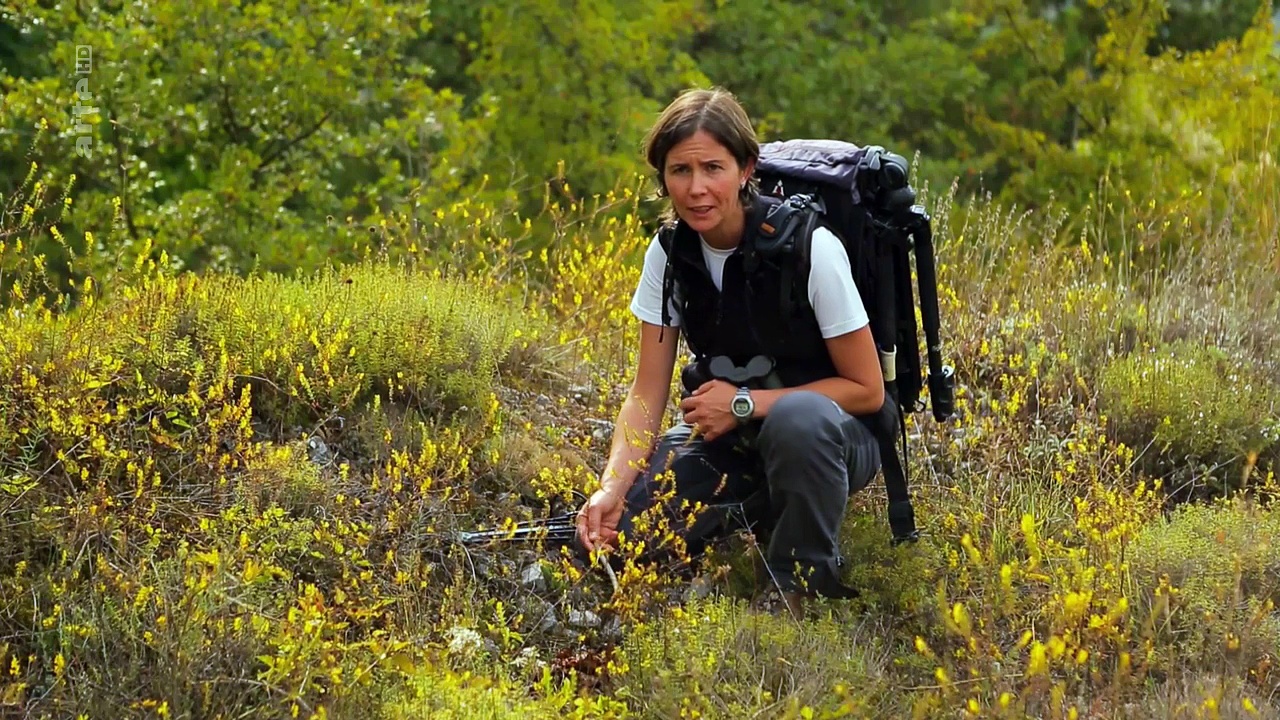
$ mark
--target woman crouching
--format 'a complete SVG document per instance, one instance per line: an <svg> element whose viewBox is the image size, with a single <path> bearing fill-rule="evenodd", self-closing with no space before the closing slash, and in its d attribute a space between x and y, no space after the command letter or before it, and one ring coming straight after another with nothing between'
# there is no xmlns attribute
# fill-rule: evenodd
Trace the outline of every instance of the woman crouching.
<svg viewBox="0 0 1280 720"><path fill-rule="evenodd" d="M673 513L680 503L760 508L749 521L768 538L764 564L793 612L807 595L847 596L850 591L839 582L838 534L849 495L866 486L881 464L877 442L858 417L874 415L886 403L881 371L866 312L851 275L849 258L839 239L821 225L813 231L808 275L789 280L807 289L807 302L781 302L787 259L763 261L755 251L760 223L771 205L751 181L760 148L747 113L726 90L687 91L666 108L646 138L646 158L657 174L660 194L671 202L666 223L647 248L642 274L629 307L642 324L635 377L618 415L608 460L598 488L578 513L578 538L588 550L614 543L621 532L633 533L637 515L651 509L673 481L675 501L662 505ZM682 334L694 358L682 371L681 422L659 435ZM684 536L691 554L702 550L714 523L695 523Z"/></svg>

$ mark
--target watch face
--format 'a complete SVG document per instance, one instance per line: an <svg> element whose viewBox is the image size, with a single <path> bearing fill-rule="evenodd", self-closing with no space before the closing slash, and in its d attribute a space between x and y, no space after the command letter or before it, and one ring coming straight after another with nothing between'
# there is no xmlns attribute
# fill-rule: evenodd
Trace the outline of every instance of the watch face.
<svg viewBox="0 0 1280 720"><path fill-rule="evenodd" d="M742 417L749 415L752 409L750 399L739 397L734 399L732 406L732 410L735 415Z"/></svg>

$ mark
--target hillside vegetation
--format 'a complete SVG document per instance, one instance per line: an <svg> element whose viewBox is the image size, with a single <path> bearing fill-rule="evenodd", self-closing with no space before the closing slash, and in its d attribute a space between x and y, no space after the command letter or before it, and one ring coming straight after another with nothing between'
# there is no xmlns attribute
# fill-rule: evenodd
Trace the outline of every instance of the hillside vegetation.
<svg viewBox="0 0 1280 720"><path fill-rule="evenodd" d="M830 11L875 31L842 55L816 3L780 2L772 11L815 33L812 46L755 36L768 3L592 3L565 18L561 3L509 0L496 4L434 2L430 20L395 2L299 9L163 3L74 14L33 7L0 16L4 128L0 252L0 717L309 718L1265 718L1280 714L1280 513L1280 178L1270 120L1280 108L1269 9L1217 4L1235 35L1213 37L1178 3L905 3L897 16L851 0ZM804 621L753 610L752 542L733 536L697 564L639 565L624 551L606 563L558 543L462 544L458 533L571 512L594 486L634 359L638 328L627 307L658 209L634 141L675 88L707 81L729 83L759 119L764 139L795 133L853 137L846 120L915 159L915 183L935 225L945 358L957 367L957 418L908 417L908 458L922 540L891 547L881 482L851 501L841 545L857 600L817 603ZM908 96L909 76L868 78L865 97L898 97L849 120L805 112L803 84L875 67L907 57L939 85ZM78 43L96 47L94 155L76 157L65 76ZM774 96L754 72L822 50L831 63L789 79ZM56 49L44 63L22 49L47 40ZM558 72L547 40L573 55ZM337 27L356 40L325 44ZM744 44L761 53L733 64Z"/></svg>

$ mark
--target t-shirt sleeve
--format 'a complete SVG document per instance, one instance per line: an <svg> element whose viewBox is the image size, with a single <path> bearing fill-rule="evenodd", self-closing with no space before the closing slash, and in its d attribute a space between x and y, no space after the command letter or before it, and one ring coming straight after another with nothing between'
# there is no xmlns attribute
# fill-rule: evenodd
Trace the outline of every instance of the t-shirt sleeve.
<svg viewBox="0 0 1280 720"><path fill-rule="evenodd" d="M656 325L661 325L662 288L664 271L667 260L667 256L655 234L646 251L640 279L633 295L630 308L632 313L642 321ZM668 321L670 327L679 327L680 317L673 298L668 303L670 314Z"/></svg>
<svg viewBox="0 0 1280 720"><path fill-rule="evenodd" d="M820 227L814 230L811 247L810 275L808 285L809 298L823 338L827 339L858 330L867 325L869 320L860 295L853 280L850 261L847 253L839 238L825 228Z"/></svg>

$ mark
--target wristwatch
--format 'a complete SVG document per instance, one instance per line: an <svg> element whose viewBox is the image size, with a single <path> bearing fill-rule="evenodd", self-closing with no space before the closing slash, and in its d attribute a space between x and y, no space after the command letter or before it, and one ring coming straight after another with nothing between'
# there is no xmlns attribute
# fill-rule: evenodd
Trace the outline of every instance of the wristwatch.
<svg viewBox="0 0 1280 720"><path fill-rule="evenodd" d="M737 419L739 424L744 423L752 418L755 406L748 387L740 387L737 391L731 403L731 412Z"/></svg>

